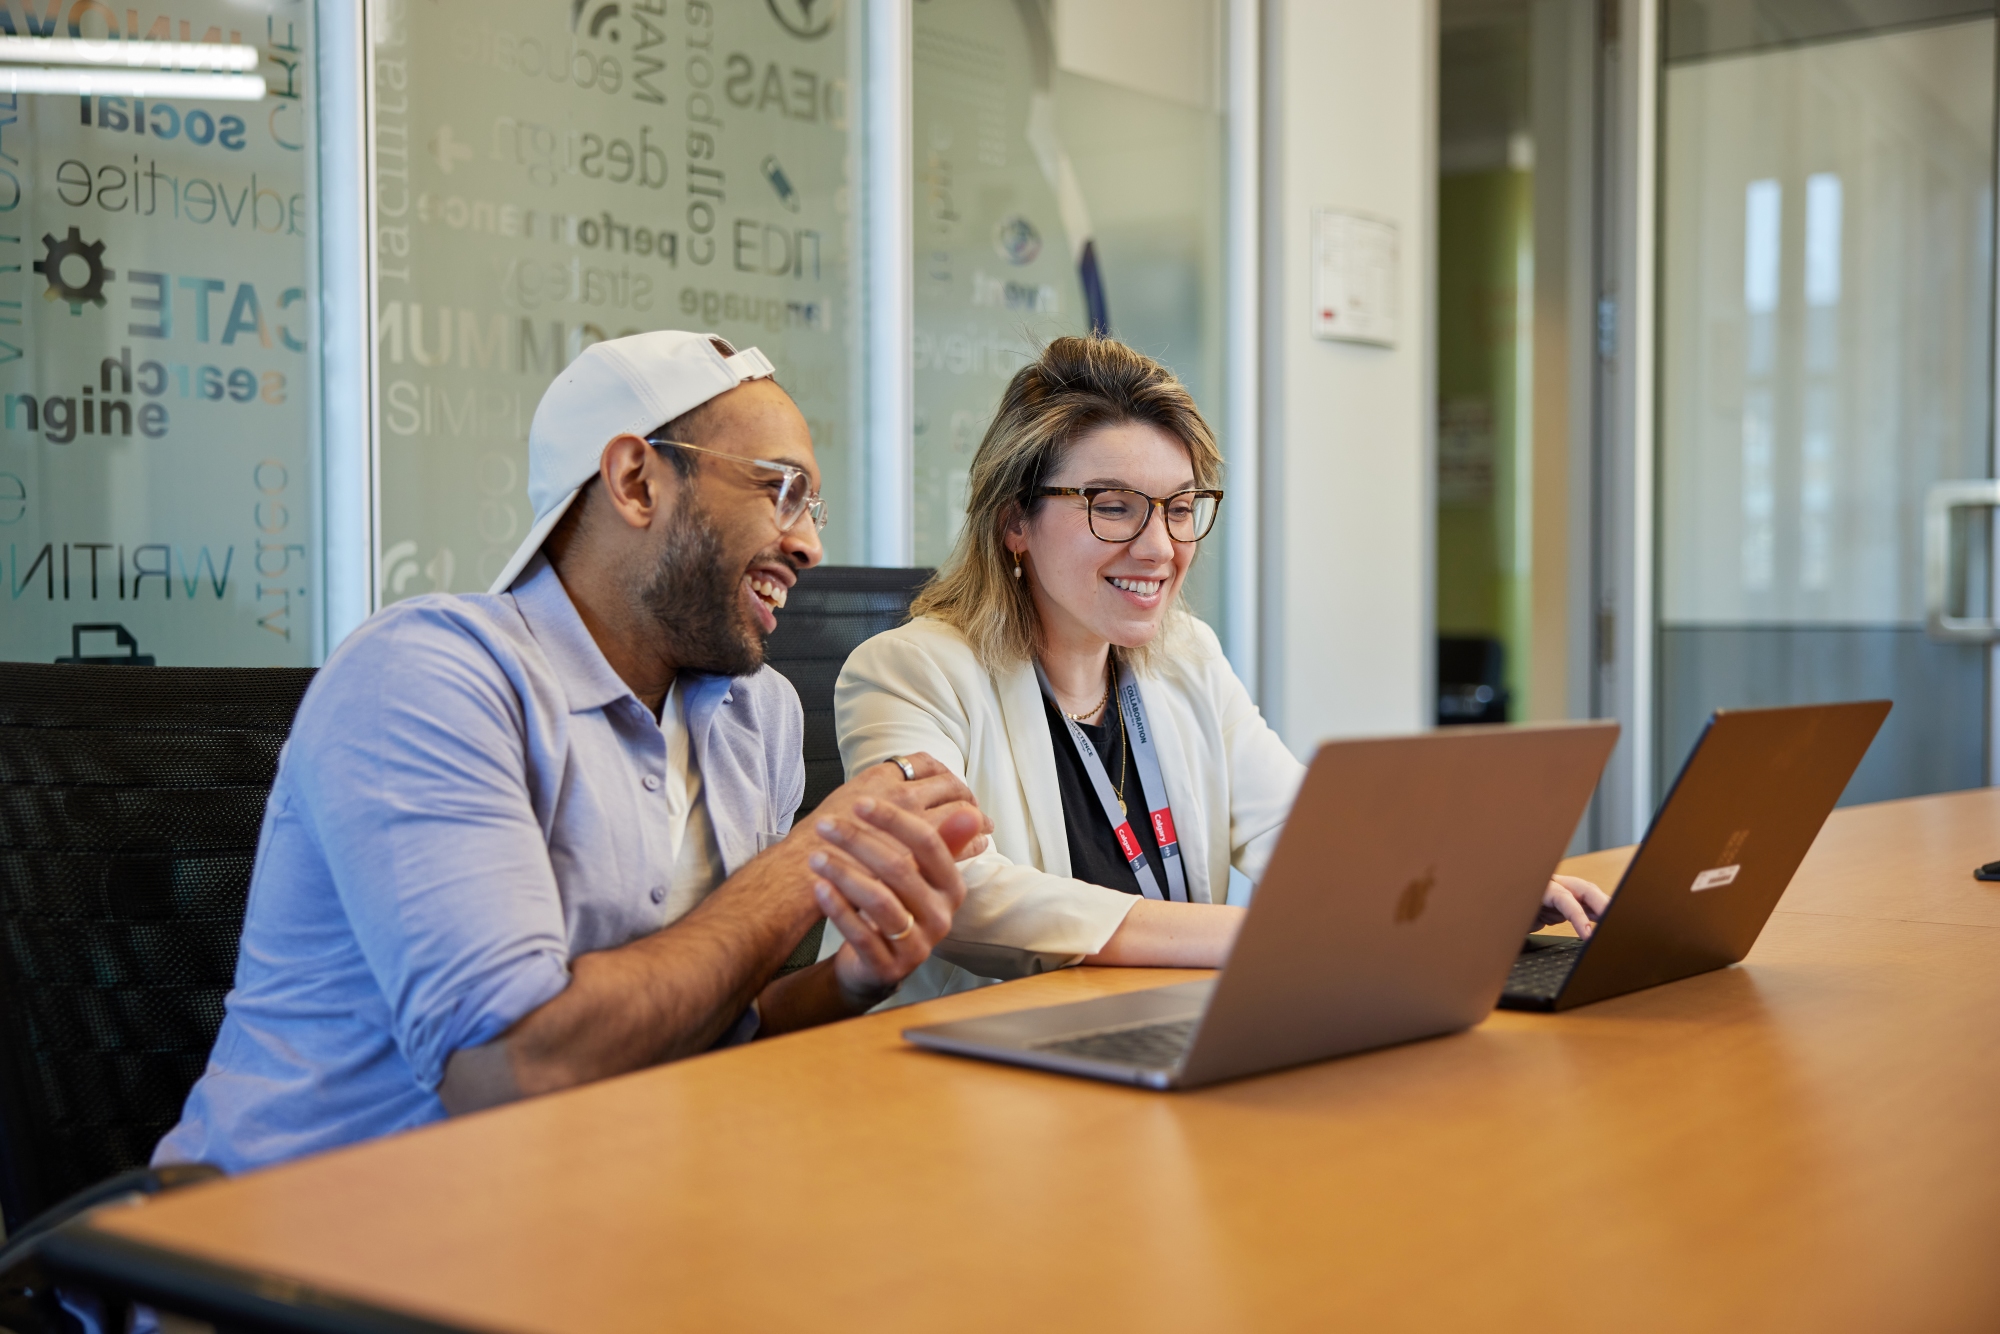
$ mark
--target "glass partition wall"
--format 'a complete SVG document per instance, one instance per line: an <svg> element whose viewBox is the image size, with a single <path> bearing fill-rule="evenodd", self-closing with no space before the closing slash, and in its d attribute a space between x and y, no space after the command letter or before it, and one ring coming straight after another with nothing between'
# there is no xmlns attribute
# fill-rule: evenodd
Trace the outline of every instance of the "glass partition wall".
<svg viewBox="0 0 2000 1334"><path fill-rule="evenodd" d="M1670 8L1663 98L1657 791L1663 791L1712 708L1884 696L1895 708L1845 798L1860 802L1978 785L1986 782L1987 649L1933 640L1925 631L1923 551L1926 494L1939 482L1990 476L1993 386L1994 19L1937 21L1938 4L1899 6L1931 21L1884 30L1830 22L1805 31L1724 20L1723 5Z"/></svg>
<svg viewBox="0 0 2000 1334"><path fill-rule="evenodd" d="M232 0L168 17L84 3L30 15L30 34L97 38L231 42L253 47L269 91L247 102L19 95L0 102L0 274L14 285L0 294L0 554L9 578L0 654L18 659L121 655L177 664L315 663L369 609L424 592L484 590L530 524L525 462L531 414L549 381L589 343L655 327L707 328L768 353L811 423L829 501L828 560L856 564L869 553L868 468L909 466L914 561L934 565L957 535L967 467L1007 378L1049 337L1100 329L1171 365L1224 436L1223 0L912 0L910 63L871 77L910 81L911 111L863 126L868 5L858 0L333 0L323 17L305 0ZM886 136L910 136L912 310L868 307L861 225L880 193L863 155ZM862 350L884 321L908 328L911 441L883 440ZM1248 493L1232 495L1190 582L1195 609L1220 627L1225 543ZM330 93L324 155L308 75L324 64ZM340 229L319 275L321 213ZM366 253L349 245L358 216L370 230Z"/></svg>
<svg viewBox="0 0 2000 1334"><path fill-rule="evenodd" d="M828 560L863 559L862 471L867 461L857 234L860 142L855 126L863 12L858 5L574 3L385 0L372 11L376 105L381 602L433 589L482 589L526 530L525 438L536 399L557 370L591 341L654 327L703 327L769 352L812 425L829 499ZM916 563L939 562L958 531L967 467L1006 380L1047 337L1099 329L1126 338L1174 366L1212 416L1220 413L1222 171L1215 3L1197 0L1127 15L1111 0L918 0L913 11L913 511ZM1140 18L1173 36L1141 53L1104 51L1120 22ZM1199 590L1217 586L1213 560L1200 563Z"/></svg>
<svg viewBox="0 0 2000 1334"><path fill-rule="evenodd" d="M314 9L302 0L193 0L172 12L95 5L8 7L8 34L116 42L191 42L242 47L266 91L239 101L121 91L116 74L100 73L94 95L0 93L0 551L8 596L0 602L0 656L12 660L98 659L184 665L301 665L317 660L318 541L315 442L317 286L313 276Z"/></svg>
<svg viewBox="0 0 2000 1334"><path fill-rule="evenodd" d="M912 139L915 560L933 566L950 550L962 519L969 465L1007 380L1050 338L1098 330L1116 336L1166 363L1186 383L1219 437L1223 427L1223 126L1220 105L1220 6L1213 0L915 0ZM1189 597L1198 614L1219 626L1224 522L1247 495L1231 496L1190 577Z"/></svg>
<svg viewBox="0 0 2000 1334"><path fill-rule="evenodd" d="M526 439L534 408L550 380L589 343L655 328L699 328L765 351L810 423L833 521L824 534L829 561L854 561L862 549L858 435L854 100L858 5L619 0L382 0L371 6L376 174L380 605L425 591L484 591L532 523L526 495Z"/></svg>

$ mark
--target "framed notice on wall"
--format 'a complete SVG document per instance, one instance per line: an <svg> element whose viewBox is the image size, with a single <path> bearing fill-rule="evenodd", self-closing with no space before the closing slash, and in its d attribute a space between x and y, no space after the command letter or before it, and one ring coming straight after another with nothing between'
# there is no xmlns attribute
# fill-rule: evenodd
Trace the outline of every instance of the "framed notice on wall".
<svg viewBox="0 0 2000 1334"><path fill-rule="evenodd" d="M1397 339L1398 230L1394 221L1359 213L1335 210L1314 210L1312 234L1313 255L1312 332L1316 338L1393 347Z"/></svg>

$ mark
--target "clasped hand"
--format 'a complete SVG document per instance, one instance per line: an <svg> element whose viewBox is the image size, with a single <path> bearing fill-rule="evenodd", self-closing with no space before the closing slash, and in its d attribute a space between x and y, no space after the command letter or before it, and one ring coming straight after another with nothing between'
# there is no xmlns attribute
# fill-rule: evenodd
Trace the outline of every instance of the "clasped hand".
<svg viewBox="0 0 2000 1334"><path fill-rule="evenodd" d="M845 940L833 961L840 989L858 1009L882 1000L925 960L948 931L966 890L957 862L982 848L993 822L979 810L968 787L928 754L906 756L918 776L911 781L893 764L874 765L829 795L794 837L812 841L806 857L816 904Z"/></svg>

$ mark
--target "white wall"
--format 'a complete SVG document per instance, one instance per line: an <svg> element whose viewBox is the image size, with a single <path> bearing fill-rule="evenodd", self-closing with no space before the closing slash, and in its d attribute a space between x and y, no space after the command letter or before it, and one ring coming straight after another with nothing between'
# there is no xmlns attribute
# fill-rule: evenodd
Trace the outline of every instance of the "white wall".
<svg viewBox="0 0 2000 1334"><path fill-rule="evenodd" d="M1263 637L1261 699L1267 715L1301 756L1323 737L1418 730L1430 722L1433 673L1433 509L1436 0L1267 0L1265 12L1264 319ZM1399 341L1393 349L1322 341L1309 334L1311 213L1316 208L1352 209L1394 220L1400 231Z"/></svg>

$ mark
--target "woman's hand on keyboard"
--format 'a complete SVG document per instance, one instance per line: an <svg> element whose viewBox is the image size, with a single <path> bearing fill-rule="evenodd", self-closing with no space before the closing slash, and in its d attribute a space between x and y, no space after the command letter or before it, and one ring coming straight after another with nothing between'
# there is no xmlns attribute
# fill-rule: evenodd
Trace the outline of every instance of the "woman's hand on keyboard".
<svg viewBox="0 0 2000 1334"><path fill-rule="evenodd" d="M1557 875L1551 879L1545 891L1537 920L1537 926L1547 926L1567 921L1581 938L1589 938L1610 897L1592 882L1573 876Z"/></svg>

